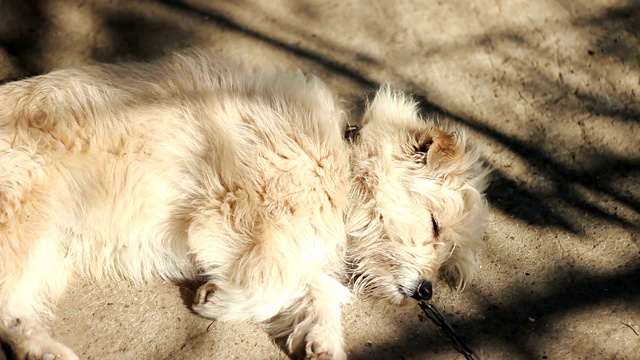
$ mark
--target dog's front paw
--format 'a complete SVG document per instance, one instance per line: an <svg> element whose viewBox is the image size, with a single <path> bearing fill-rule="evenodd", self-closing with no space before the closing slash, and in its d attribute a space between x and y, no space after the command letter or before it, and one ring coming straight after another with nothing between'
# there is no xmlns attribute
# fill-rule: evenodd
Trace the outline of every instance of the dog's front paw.
<svg viewBox="0 0 640 360"><path fill-rule="evenodd" d="M341 341L336 341L336 339L330 339L329 337L321 338L312 334L308 334L305 349L305 359L312 360L310 359L319 360L343 360L347 358L346 354L343 349Z"/></svg>
<svg viewBox="0 0 640 360"><path fill-rule="evenodd" d="M306 351L305 360L331 360L346 359L346 354L340 354L336 355L329 350L324 348L321 344L315 343L308 343L306 347Z"/></svg>

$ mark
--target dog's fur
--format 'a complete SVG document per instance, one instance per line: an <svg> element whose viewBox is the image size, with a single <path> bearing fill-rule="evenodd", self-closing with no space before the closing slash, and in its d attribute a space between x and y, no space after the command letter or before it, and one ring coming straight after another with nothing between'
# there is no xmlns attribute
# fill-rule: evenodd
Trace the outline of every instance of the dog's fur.
<svg viewBox="0 0 640 360"><path fill-rule="evenodd" d="M276 338L283 338L292 354L300 351L308 358L345 358L339 310L350 294L343 284L345 268L355 290L400 302L415 293L421 281L435 282L441 266L465 285L474 270L485 207L483 197L485 168L462 134L444 130L418 117L416 104L401 94L384 87L367 106L359 136L353 142L344 140L345 117L325 85L299 73L245 72L241 67L229 66L210 54L197 52L170 57L158 63L92 67L61 71L0 86L0 338L11 346L18 359L78 359L74 352L51 338L41 321L75 274L98 280L124 278L135 282L157 277L172 280L194 279L206 282L197 293L193 309L202 315L220 320L239 320L260 323Z"/></svg>

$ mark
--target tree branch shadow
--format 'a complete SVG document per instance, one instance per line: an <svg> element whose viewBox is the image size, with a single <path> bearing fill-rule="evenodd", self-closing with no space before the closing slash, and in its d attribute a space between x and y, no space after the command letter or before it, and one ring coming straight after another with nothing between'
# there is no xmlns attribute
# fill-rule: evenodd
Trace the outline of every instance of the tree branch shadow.
<svg viewBox="0 0 640 360"><path fill-rule="evenodd" d="M602 154L592 162L596 164L587 170L573 168L558 160L541 147L531 144L531 140L518 139L508 135L486 121L471 118L456 114L429 100L428 94L416 84L404 79L410 90L414 90L416 99L420 104L423 112L432 116L443 117L460 126L472 129L507 148L525 161L537 171L550 179L554 187L552 192L536 189L536 184L523 184L510 179L504 171L494 171L494 180L487 192L490 203L500 210L528 223L539 226L551 226L578 234L582 233L581 225L576 217L559 210L553 201L558 201L567 207L579 212L588 214L593 217L616 223L628 229L640 229L639 224L605 208L586 198L575 187L580 187L618 202L629 208L636 214L640 214L640 200L615 190L608 182L615 178L627 176L640 168L640 159L624 159L611 154ZM381 85L349 64L340 62L317 52L287 43L252 29L248 26L234 22L230 17L216 11L212 8L202 8L177 0L161 0L161 2L179 11L190 12L199 16L207 16L212 20L261 41L322 65L330 71L337 73L372 89ZM623 118L640 116L631 110L610 109L602 108L604 104L584 93L581 99L589 99L585 111L595 108L602 114L611 113ZM475 39L469 39L470 45L486 38L502 38L520 44L517 46L530 46L523 37L508 34L484 34ZM638 5L630 5L628 10L620 9L611 11L612 16L629 12L638 12ZM543 79L547 86L560 86L561 91L566 92L572 90L555 83L550 79ZM597 19L582 19L583 22L597 22ZM453 51L453 49L439 49L434 51ZM611 14L603 14L605 19Z"/></svg>
<svg viewBox="0 0 640 360"><path fill-rule="evenodd" d="M559 316L571 311L586 310L613 300L632 306L640 302L640 269L633 267L629 270L606 274L585 274L579 271L557 272L551 282L555 287L542 294L534 294L522 292L510 298L505 298L500 305L490 303L475 294L475 301L483 303L485 310L473 316L465 317L453 313L445 312L450 322L459 334L469 341L470 346L484 358L491 358L490 348L506 349L517 359L539 359L542 350L536 340L549 335L555 330L548 326ZM454 353L448 340L435 325L429 322L407 326L401 334L396 334L397 340L375 345L375 349L351 352L349 359L387 359L394 356L394 352L401 348L403 358L447 351ZM420 338L416 337L415 333L420 333Z"/></svg>
<svg viewBox="0 0 640 360"><path fill-rule="evenodd" d="M519 138L509 135L491 120L457 113L434 101L428 90L397 72L395 77L414 92L424 114L443 118L470 130L503 147L525 162L529 168L548 179L552 187L543 187L536 183L521 183L503 169L495 169L486 197L494 208L537 227L550 227L576 234L583 234L583 215L615 225L632 232L639 231L640 199L638 193L624 192L615 185L618 180L640 178L640 159L621 156L611 151L600 151L586 164L578 164L570 159L562 159L539 142L545 139ZM507 349L521 359L534 358L536 343L531 338L532 333L546 334L545 325L567 312L586 309L615 300L630 305L640 303L640 273L635 263L631 270L605 274L595 274L582 271L557 271L546 294L517 293L499 305L487 303L483 313L468 317L452 315L451 320L476 349L494 345ZM188 29L141 14L130 14L116 11L102 14L113 41L113 46L97 49L92 55L99 61L114 61L124 59L151 59L179 48L192 45ZM529 89L533 98L544 98L550 93L557 93L565 99L543 100L542 105L556 107L559 117L573 111L610 117L613 121L634 124L640 123L639 105L615 100L618 94L614 91L578 89L560 79L555 79L544 69L520 63L516 68L531 81ZM168 9L198 18L206 17L216 24L316 63L367 88L377 88L381 81L352 63L340 61L322 52L311 50L303 44L292 44L256 30L210 8L199 8L177 0L160 0ZM613 30L602 34L593 41L594 51L585 55L627 63L630 73L638 74L638 23L630 19L640 15L640 4L632 2L628 5L613 8L595 17L575 20L576 26L610 26ZM40 53L39 35L48 29L46 17L34 1L31 9L22 9L19 17L25 19L25 25L14 36L0 35L1 46L19 61L26 75L36 75L44 71L39 61ZM353 359L398 357L398 348L407 356L449 350L449 343L434 326L426 325L406 328L397 341L388 342L369 351L364 350L350 354ZM482 34L475 38L464 39L468 46L461 48L458 41L447 47L428 49L425 53L448 52L462 57L474 46L489 46L492 39L526 49L543 60L552 58L552 54L537 47L522 36L505 32ZM628 209L632 216L623 215L592 199L607 199ZM189 307L196 284L187 284L180 290L183 301ZM590 77L590 67L582 63L575 63L575 68ZM385 67L384 62L371 58L365 58L374 66ZM514 87L515 79L511 79L503 84ZM419 329L424 336L416 338L414 331ZM532 316L537 319L534 325L527 319ZM339 47L337 51L354 51ZM582 188L592 195L586 197ZM477 302L487 301L478 296ZM508 51L501 56L509 58ZM325 48L333 45L327 42Z"/></svg>
<svg viewBox="0 0 640 360"><path fill-rule="evenodd" d="M613 152L598 151L588 164L577 164L571 159L562 159L548 149L536 143L536 139L522 139L511 136L486 120L455 113L430 100L428 93L417 84L402 78L408 89L415 91L423 113L430 116L443 117L456 124L469 129L506 148L552 184L551 188L542 187L535 183L523 184L501 169L494 169L492 183L487 192L488 201L497 209L527 223L540 227L552 227L575 234L584 235L583 217L602 220L632 232L639 230L640 226L635 219L640 213L640 200L636 194L622 191L614 185L618 179L636 177L640 171L640 159L621 156ZM523 291L507 298L499 305L487 303L486 310L474 316L466 317L453 315L451 320L476 349L498 346L513 354L515 358L530 359L539 358L539 340L551 332L545 326L572 311L587 311L592 307L615 301L631 306L640 300L640 273L637 265L631 265L631 270L602 274L571 270L559 270L548 280L549 285L544 294L535 294ZM565 110L607 116L614 120L634 124L640 117L635 107L608 101L614 94L605 94L594 91L579 90L533 69L519 69L536 80L532 97L544 96L552 90L571 99L560 105L567 106ZM417 356L449 349L450 344L433 326L422 325L417 328L412 325L406 327L396 340L350 353L350 359L376 359ZM205 13L235 30L315 62L370 88L377 88L380 83L348 63L340 62L302 46L296 46L263 34L210 9L188 9L189 5L182 4L179 9ZM640 6L631 4L626 8L605 12L600 18L584 19L577 21L593 24L615 21L617 14L638 13ZM525 38L504 34L481 34L482 38L500 37L521 47L535 48ZM622 215L594 199L606 199L625 207L631 212L631 216ZM624 42L626 58L630 62L638 52ZM608 56L622 56L614 51L603 51ZM555 105L559 99L546 100L546 105ZM552 55L536 49L542 57ZM414 335L417 329L424 335L419 338ZM469 39L470 45L480 39ZM478 303L484 300L476 293ZM591 194L585 197L584 189ZM534 324L528 318L536 318ZM558 115L563 116L560 107Z"/></svg>

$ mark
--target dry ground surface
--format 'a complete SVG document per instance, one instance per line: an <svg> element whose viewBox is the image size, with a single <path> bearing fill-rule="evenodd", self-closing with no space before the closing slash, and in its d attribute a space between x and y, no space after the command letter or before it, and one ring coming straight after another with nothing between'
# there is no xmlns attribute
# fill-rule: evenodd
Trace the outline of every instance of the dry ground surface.
<svg viewBox="0 0 640 360"><path fill-rule="evenodd" d="M640 349L640 1L537 0L363 1L280 0L266 1L164 0L0 0L0 80L7 81L89 63L149 60L186 47L197 46L215 49L225 58L268 67L299 68L320 77L344 99L345 108L356 114L360 96L386 81L415 94L425 113L467 128L485 150L485 159L494 169L488 195L491 211L486 237L487 248L477 280L465 292L457 292L440 283L434 301L483 359L639 359ZM61 302L50 325L55 337L75 349L83 359L283 359L287 358L259 328L245 324L213 323L189 311L194 286L156 283L139 286L117 283L102 284L78 282ZM420 315L415 304L395 308L380 302L359 299L345 309L346 342L350 359L461 359L441 330Z"/></svg>

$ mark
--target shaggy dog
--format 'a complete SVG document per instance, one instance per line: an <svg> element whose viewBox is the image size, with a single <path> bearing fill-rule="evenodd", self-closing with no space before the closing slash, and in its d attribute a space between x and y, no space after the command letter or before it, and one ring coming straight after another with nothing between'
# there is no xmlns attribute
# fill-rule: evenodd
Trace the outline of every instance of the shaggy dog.
<svg viewBox="0 0 640 360"><path fill-rule="evenodd" d="M173 56L158 63L91 67L78 70L65 70L0 86L0 339L10 345L18 359L79 359L72 350L52 339L43 324L52 304L77 274L98 281L115 278L142 281L155 277L170 280L196 279L207 283L198 290L193 309L201 315L220 320L248 321L263 325L273 337L285 339L289 352L311 358L345 359L339 310L350 296L344 284L350 278L354 291L370 293L399 304L408 296L428 300L440 269L458 278L462 287L470 279L481 244L482 221L486 212L483 197L485 168L462 134L446 131L418 117L416 104L401 94L384 87L367 106L358 136L347 141L343 136L347 121L327 88L317 80L298 73L250 72L224 63L208 53L197 52Z"/></svg>

